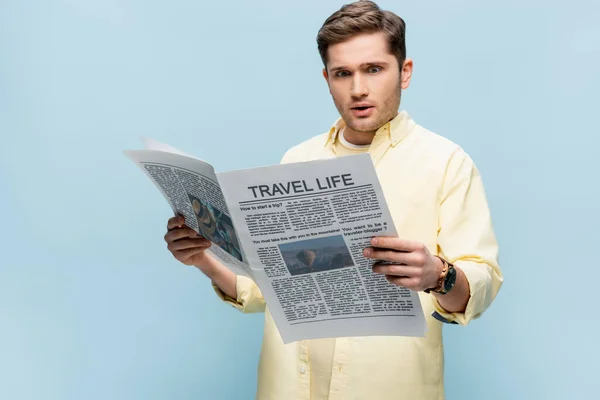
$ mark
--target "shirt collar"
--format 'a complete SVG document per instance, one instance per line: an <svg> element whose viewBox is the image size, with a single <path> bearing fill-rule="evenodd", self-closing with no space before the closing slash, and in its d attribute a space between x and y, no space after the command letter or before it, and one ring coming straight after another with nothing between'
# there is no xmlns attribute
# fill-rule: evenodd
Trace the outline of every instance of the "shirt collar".
<svg viewBox="0 0 600 400"><path fill-rule="evenodd" d="M376 137L381 133L385 133L389 132L388 138L390 146L394 147L414 128L415 123L406 110L401 110L398 115L378 129L375 135ZM346 124L340 116L335 122L329 130L328 137L325 143L325 146L335 143L336 140L340 131Z"/></svg>

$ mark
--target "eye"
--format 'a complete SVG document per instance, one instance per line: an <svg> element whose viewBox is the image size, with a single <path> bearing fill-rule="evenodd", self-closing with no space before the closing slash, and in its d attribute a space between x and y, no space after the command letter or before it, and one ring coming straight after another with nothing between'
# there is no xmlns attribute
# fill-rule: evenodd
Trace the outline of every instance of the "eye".
<svg viewBox="0 0 600 400"><path fill-rule="evenodd" d="M382 69L381 67L375 66L371 66L373 67L369 67L368 70L369 73L375 74L381 71Z"/></svg>
<svg viewBox="0 0 600 400"><path fill-rule="evenodd" d="M349 76L349 72L348 71L340 70L342 71L338 71L335 75L338 77L344 77Z"/></svg>

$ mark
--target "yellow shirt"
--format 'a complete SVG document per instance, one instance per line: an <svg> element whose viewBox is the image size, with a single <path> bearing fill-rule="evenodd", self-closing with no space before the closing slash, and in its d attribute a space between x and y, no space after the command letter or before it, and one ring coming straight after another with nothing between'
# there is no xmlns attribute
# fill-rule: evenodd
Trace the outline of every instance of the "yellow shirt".
<svg viewBox="0 0 600 400"><path fill-rule="evenodd" d="M503 278L498 262L498 246L492 225L486 197L480 174L473 162L461 147L415 123L406 111L402 111L391 121L378 130L368 150L373 161L396 228L402 237L424 243L430 251L452 262L464 272L470 286L470 298L464 313L447 313L431 294L418 292L428 327L425 337L343 337L328 341L304 340L284 345L260 290L252 280L241 276L237 278L237 299L229 298L213 284L216 293L225 301L245 313L265 312L264 334L258 369L257 400L316 400L311 395L312 368L329 369L329 374L319 369L317 381L312 384L312 394L328 390L328 400L444 400L442 327L444 322L465 325L482 314L490 305L501 287ZM344 122L339 118L328 132L314 137L288 150L281 163L308 161L339 156L338 133ZM320 351L315 358L314 351Z"/></svg>
<svg viewBox="0 0 600 400"><path fill-rule="evenodd" d="M322 338L308 341L308 355L310 375L310 400L328 400L329 394L335 344L336 338ZM339 129L337 134L338 139L334 141L333 149L336 155L339 156L359 154L369 151L370 145L354 145L346 141L343 135L343 130Z"/></svg>

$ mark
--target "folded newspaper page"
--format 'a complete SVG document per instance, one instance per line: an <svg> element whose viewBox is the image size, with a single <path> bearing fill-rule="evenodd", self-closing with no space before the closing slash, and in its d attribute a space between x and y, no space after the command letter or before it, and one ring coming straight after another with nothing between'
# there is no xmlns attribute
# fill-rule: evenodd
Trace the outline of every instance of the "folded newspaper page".
<svg viewBox="0 0 600 400"><path fill-rule="evenodd" d="M161 191L175 213L183 215L187 225L210 240L214 244L208 251L236 274L250 277L260 288L284 342L331 337L368 336L425 336L426 325L418 293L392 284L383 275L372 272L373 260L364 257L363 252L373 236L398 236L370 157L366 154L216 173L211 165L172 147L150 139L145 139L146 150L126 151L126 155L139 166Z"/></svg>

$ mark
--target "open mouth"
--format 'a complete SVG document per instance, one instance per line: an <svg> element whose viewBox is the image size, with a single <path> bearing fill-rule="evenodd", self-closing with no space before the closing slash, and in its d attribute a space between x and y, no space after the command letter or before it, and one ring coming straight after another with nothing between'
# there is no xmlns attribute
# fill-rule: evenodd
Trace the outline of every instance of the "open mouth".
<svg viewBox="0 0 600 400"><path fill-rule="evenodd" d="M368 105L363 105L359 106L351 107L351 112L355 117L362 118L370 117L373 113L374 106Z"/></svg>

